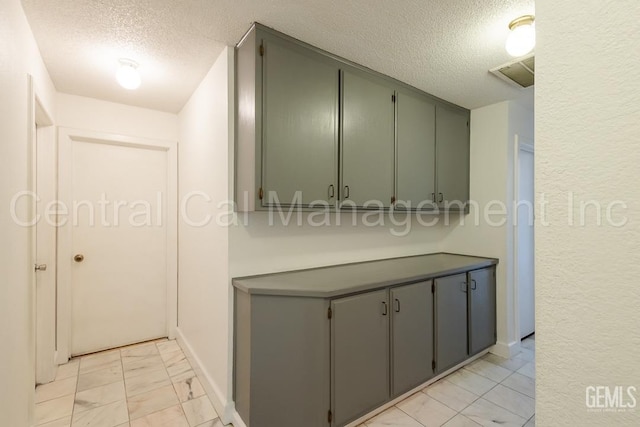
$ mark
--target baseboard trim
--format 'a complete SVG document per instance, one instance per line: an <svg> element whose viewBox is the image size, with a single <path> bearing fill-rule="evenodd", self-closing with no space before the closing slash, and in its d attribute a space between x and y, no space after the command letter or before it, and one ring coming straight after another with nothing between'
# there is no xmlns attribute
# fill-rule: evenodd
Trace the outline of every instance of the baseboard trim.
<svg viewBox="0 0 640 427"><path fill-rule="evenodd" d="M234 427L246 427L243 422L242 424L237 423L239 416L236 411L234 402L227 399L211 376L204 369L200 359L195 352L189 342L185 337L180 328L175 328L175 337L185 354L198 378L209 397L222 422L226 425L233 422Z"/></svg>
<svg viewBox="0 0 640 427"><path fill-rule="evenodd" d="M246 425L237 411L234 410L233 419L232 424L233 422L233 427L246 427Z"/></svg>
<svg viewBox="0 0 640 427"><path fill-rule="evenodd" d="M502 342L498 342L491 348L489 352L508 359L518 354L521 350L520 341L512 341L514 342L506 343Z"/></svg>

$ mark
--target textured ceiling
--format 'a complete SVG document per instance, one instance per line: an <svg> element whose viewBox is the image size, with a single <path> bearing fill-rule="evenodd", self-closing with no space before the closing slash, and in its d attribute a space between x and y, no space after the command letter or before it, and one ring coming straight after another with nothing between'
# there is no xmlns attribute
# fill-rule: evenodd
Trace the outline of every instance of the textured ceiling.
<svg viewBox="0 0 640 427"><path fill-rule="evenodd" d="M504 48L508 22L515 17L534 12L534 0L251 0L22 0L23 6L50 74L58 91L172 112L180 111L225 45L235 45L253 21L257 21L302 40L415 86L439 97L468 108L475 108L508 99L532 99L532 91L513 88L487 71L510 60ZM119 87L113 77L120 57L129 57L139 62L143 83L140 89L131 92Z"/></svg>

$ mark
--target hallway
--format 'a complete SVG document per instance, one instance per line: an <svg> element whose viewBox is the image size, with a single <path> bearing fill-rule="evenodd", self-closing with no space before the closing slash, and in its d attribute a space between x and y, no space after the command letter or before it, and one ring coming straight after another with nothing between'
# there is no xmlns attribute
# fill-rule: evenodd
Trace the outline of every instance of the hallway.
<svg viewBox="0 0 640 427"><path fill-rule="evenodd" d="M219 418L196 375L177 342L163 339L74 358L59 367L55 382L36 387L36 424L40 427L78 427L82 426L105 427L222 427Z"/></svg>

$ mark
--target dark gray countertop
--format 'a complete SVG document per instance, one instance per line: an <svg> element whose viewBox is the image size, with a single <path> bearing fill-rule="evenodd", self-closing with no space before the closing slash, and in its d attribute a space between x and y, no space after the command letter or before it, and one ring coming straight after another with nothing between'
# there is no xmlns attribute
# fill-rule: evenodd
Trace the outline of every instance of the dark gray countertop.
<svg viewBox="0 0 640 427"><path fill-rule="evenodd" d="M237 289L252 294L329 298L389 286L428 279L486 267L497 264L497 259L445 253L431 254L387 259L277 273L247 277L233 278L232 283Z"/></svg>

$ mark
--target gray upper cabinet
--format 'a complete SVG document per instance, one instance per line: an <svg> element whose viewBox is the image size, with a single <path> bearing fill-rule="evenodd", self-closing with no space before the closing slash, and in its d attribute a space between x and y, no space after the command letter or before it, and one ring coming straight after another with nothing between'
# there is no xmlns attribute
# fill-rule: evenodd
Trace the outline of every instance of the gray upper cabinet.
<svg viewBox="0 0 640 427"><path fill-rule="evenodd" d="M263 39L263 155L262 178L264 195L262 201L263 206L278 204L284 205L299 204L306 206L315 201L334 202L337 183L338 105L339 71L337 67L315 53L280 39L271 37Z"/></svg>
<svg viewBox="0 0 640 427"><path fill-rule="evenodd" d="M433 376L432 362L433 358L433 307L432 280L393 288L390 292L390 304L392 308L392 392L393 396L397 396L424 382Z"/></svg>
<svg viewBox="0 0 640 427"><path fill-rule="evenodd" d="M236 47L235 203L238 211L268 210L273 207L294 205L309 209L326 207L363 210L385 208L417 209L457 210L464 209L469 196L469 111L441 100L403 83L316 48L259 24L254 25Z"/></svg>
<svg viewBox="0 0 640 427"><path fill-rule="evenodd" d="M437 177L436 182L438 207L447 210L463 210L469 198L469 158L470 154L469 137L469 111L459 108L438 104L436 108L436 138L437 144L436 165Z"/></svg>
<svg viewBox="0 0 640 427"><path fill-rule="evenodd" d="M433 209L435 200L435 155L436 151L435 130L435 104L433 100L417 93L403 90L398 92L397 101L397 198L396 209Z"/></svg>
<svg viewBox="0 0 640 427"><path fill-rule="evenodd" d="M332 396L333 418L334 425L341 426L366 413L383 403L389 398L389 325L390 311L387 301L387 289L339 299L332 301L331 344Z"/></svg>
<svg viewBox="0 0 640 427"><path fill-rule="evenodd" d="M468 295L469 313L469 354L473 355L495 344L496 340L496 292L495 267L483 269L469 272L469 291Z"/></svg>
<svg viewBox="0 0 640 427"><path fill-rule="evenodd" d="M394 89L382 80L362 72L350 69L343 71L342 86L342 156L341 169L342 175L341 198L345 207L351 206L376 208L390 206L394 192L394 116L395 112L394 101Z"/></svg>
<svg viewBox="0 0 640 427"><path fill-rule="evenodd" d="M436 353L436 366L437 372L442 372L467 359L467 274L458 274L435 279L435 283Z"/></svg>

